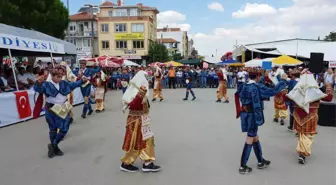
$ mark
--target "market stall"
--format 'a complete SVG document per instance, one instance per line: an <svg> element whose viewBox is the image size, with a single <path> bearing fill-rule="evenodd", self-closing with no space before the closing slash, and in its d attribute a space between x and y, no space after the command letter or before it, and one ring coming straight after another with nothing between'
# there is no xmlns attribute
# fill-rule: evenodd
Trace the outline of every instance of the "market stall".
<svg viewBox="0 0 336 185"><path fill-rule="evenodd" d="M182 64L174 61L170 61L165 63L166 65L167 66L180 67L185 65Z"/></svg>
<svg viewBox="0 0 336 185"><path fill-rule="evenodd" d="M18 89L18 84L16 79L14 62L13 62L13 57L18 56L50 57L52 61L54 56L77 55L76 47L72 44L37 31L24 29L2 24L0 24L0 57L9 56L11 67L14 77L17 91ZM1 127L19 122L32 118L32 114L35 104L35 97L38 97L33 90L26 90L22 91L0 93L0 99L1 103L0 110L0 127ZM83 100L79 89L75 89L75 104L83 103ZM44 114L42 111L40 115Z"/></svg>

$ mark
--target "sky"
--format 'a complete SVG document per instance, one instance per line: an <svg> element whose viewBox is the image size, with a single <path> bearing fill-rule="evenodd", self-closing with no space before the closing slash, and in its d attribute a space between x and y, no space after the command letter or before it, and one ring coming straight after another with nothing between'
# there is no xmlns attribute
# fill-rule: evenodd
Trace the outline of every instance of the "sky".
<svg viewBox="0 0 336 185"><path fill-rule="evenodd" d="M216 49L219 56L220 55L233 50L236 43L241 44L255 43L274 40L295 38L314 39L318 39L319 35L323 39L325 35L332 31L336 31L336 0L168 0L124 0L124 5L134 5L141 3L146 6L156 7L160 12L158 15L158 27L166 26L173 27L179 27L188 32L188 36L194 40L194 46L201 55L209 56L216 55ZM79 8L85 4L91 4L98 5L102 3L102 0L69 0L70 4L70 13L73 14L77 12ZM117 0L109 0L115 4ZM62 0L66 4L66 0Z"/></svg>

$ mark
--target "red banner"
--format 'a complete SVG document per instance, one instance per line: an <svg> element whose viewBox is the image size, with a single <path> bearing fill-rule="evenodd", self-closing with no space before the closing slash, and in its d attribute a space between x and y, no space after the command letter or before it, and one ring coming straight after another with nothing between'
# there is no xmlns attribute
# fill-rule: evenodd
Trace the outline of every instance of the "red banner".
<svg viewBox="0 0 336 185"><path fill-rule="evenodd" d="M23 119L31 116L32 113L30 105L29 98L27 91L21 91L17 92L14 92L14 93L16 96L16 103L18 111L19 117L21 119Z"/></svg>

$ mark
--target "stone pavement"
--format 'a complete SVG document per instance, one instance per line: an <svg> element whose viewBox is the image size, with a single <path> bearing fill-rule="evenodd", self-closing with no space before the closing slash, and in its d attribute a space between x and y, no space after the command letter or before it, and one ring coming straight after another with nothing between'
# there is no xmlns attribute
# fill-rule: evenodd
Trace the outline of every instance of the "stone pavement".
<svg viewBox="0 0 336 185"><path fill-rule="evenodd" d="M245 137L240 130L240 121L235 119L235 111L233 97L233 90L229 90L231 102L227 104L221 103L216 105L216 89L194 89L198 99L193 102L182 102L185 93L183 89L164 90L165 101L161 103L152 103L151 115L153 122L153 128L156 135L156 148L157 164L162 166L163 172L146 174L141 172L135 173L124 173L119 170L120 158L123 154L121 148L123 140L126 116L121 113L121 91L115 91L107 93L106 112L99 114L94 114L83 121L80 117L81 106L77 106L74 110L76 121L72 126L69 133L60 147L65 153L64 157L47 158L48 130L44 117L4 128L0 129L0 185L129 185L133 184L154 185L237 185L241 184L256 185L278 185L282 184L291 185L297 184L312 185L320 184L327 185L334 185L336 181L336 128L318 127L319 133L314 141L312 155L305 166L297 164L296 151L297 138L283 127L278 124L272 123L273 111L273 103L266 103L265 117L266 123L260 130L260 136L265 158L272 161L271 167L263 170L256 169L256 158L252 151L249 164L253 169L253 173L246 175L239 175L238 170L241 153ZM137 161L136 165L140 166L141 162Z"/></svg>

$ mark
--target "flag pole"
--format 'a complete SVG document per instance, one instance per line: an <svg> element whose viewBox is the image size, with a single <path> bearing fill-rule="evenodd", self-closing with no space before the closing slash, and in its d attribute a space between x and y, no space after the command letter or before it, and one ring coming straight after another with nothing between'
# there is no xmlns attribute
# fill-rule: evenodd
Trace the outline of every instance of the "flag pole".
<svg viewBox="0 0 336 185"><path fill-rule="evenodd" d="M17 91L19 91L18 84L15 72L15 68L14 63L12 59L11 51L8 47L8 51L11 63L12 69L13 74L16 87Z"/></svg>

